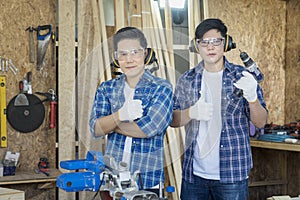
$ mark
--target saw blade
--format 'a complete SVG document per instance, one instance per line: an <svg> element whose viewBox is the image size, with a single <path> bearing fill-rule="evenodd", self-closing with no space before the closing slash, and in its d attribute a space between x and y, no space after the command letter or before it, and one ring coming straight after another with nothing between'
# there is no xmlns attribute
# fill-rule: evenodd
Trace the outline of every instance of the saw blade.
<svg viewBox="0 0 300 200"><path fill-rule="evenodd" d="M48 47L50 42L50 40L52 33L52 26L50 25L46 25L42 26L38 26L37 33L38 31L38 44L37 61L37 68L39 71L42 67L43 61ZM48 32L42 35L42 31L46 31Z"/></svg>

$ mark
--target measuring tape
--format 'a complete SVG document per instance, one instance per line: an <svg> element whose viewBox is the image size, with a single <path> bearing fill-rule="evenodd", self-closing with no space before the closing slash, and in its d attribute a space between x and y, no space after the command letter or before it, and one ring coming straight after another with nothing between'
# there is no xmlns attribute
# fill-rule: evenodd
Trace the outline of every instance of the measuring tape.
<svg viewBox="0 0 300 200"><path fill-rule="evenodd" d="M0 144L1 142L1 147L7 147L7 137L6 120L7 122L6 115L6 77L2 75L0 77L0 121L1 139Z"/></svg>

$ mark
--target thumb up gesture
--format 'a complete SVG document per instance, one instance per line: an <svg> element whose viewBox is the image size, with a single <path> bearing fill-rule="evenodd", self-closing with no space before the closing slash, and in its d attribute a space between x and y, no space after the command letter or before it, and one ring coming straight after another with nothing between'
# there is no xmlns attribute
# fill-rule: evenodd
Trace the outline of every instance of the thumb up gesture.
<svg viewBox="0 0 300 200"><path fill-rule="evenodd" d="M189 108L188 113L189 111L189 116L191 119L207 121L211 119L212 118L213 110L213 105L214 104L205 102L205 99L204 94L201 94L201 96L199 100L192 106Z"/></svg>
<svg viewBox="0 0 300 200"><path fill-rule="evenodd" d="M118 114L119 120L122 121L132 121L139 118L143 116L142 100L135 100L131 99L126 101L125 101L123 106L119 109Z"/></svg>

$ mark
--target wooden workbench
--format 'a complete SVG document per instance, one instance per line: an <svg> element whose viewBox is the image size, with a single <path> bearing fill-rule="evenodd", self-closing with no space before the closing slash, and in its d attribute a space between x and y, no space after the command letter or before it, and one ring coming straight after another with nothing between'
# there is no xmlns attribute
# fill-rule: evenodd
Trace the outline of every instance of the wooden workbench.
<svg viewBox="0 0 300 200"><path fill-rule="evenodd" d="M249 182L249 187L251 187L251 191L255 192L260 191L259 188L263 189L265 194L269 193L274 192L273 194L269 194L269 196L276 195L298 195L300 192L299 185L299 181L300 175L298 163L300 162L300 158L299 154L300 150L300 140L296 143L274 142L265 141L261 141L256 139L251 139L250 143L252 148L253 160L253 168L250 173ZM260 197L260 199L266 199L261 197Z"/></svg>
<svg viewBox="0 0 300 200"><path fill-rule="evenodd" d="M42 173L37 173L33 170L29 171L20 171L16 170L16 172L14 176L6 176L0 177L0 185L8 185L17 184L36 183L51 183L56 182L56 178L62 173L57 169L50 169L49 173L50 173L49 177Z"/></svg>
<svg viewBox="0 0 300 200"><path fill-rule="evenodd" d="M292 143L278 142L274 142L262 141L255 139L251 139L250 143L252 147L257 147L261 148L274 149L278 150L293 151L300 152L300 141L299 139L297 143Z"/></svg>

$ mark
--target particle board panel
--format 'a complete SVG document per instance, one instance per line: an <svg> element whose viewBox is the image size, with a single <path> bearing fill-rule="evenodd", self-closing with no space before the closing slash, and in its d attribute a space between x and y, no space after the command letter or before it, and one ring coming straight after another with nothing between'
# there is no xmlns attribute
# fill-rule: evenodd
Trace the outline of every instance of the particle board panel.
<svg viewBox="0 0 300 200"><path fill-rule="evenodd" d="M75 126L76 128L75 119L75 95L76 97L75 88L75 83L76 79L75 74L75 0L58 0L59 6L59 45L58 70L59 74L58 79L58 88L59 96L58 111L59 115L58 128L59 135L58 142L58 160L60 161L64 160L75 159ZM70 199L74 198L75 194L73 193L68 193L62 190L59 190L59 199ZM66 170L62 170L63 173Z"/></svg>
<svg viewBox="0 0 300 200"><path fill-rule="evenodd" d="M52 48L50 43L48 47L45 56L42 70L38 71L36 68L36 61L31 63L29 57L29 32L25 30L30 26L36 27L40 25L52 24L53 31L56 31L56 1L40 0L12 0L8 1L1 1L0 6L2 10L0 14L0 56L11 60L18 69L18 72L15 74L11 71L4 72L0 71L0 75L7 75L7 104L16 95L19 93L18 82L25 78L27 72L32 71L32 89L33 93L38 92L46 92L51 88L56 90L56 76L57 70L56 66L52 66L51 59L51 54ZM19 166L17 166L16 173L26 170L32 170L36 169L40 157L47 157L51 168L56 168L56 129L49 129L49 102L45 102L45 117L44 121L39 128L32 132L24 134L14 130L7 122L8 148L0 148L0 154L3 158L7 151L20 152ZM47 189L41 191L34 188L32 183L28 184L18 184L18 186L23 186L26 190L26 198L33 200L36 199L46 199L43 197L54 197L49 199L55 199L55 191ZM16 176L0 177L0 185L9 180L13 181ZM37 41L36 32L33 32L34 37L35 59L37 58ZM46 97L41 96L37 96L42 100ZM4 185L5 188L13 185Z"/></svg>
<svg viewBox="0 0 300 200"><path fill-rule="evenodd" d="M286 74L285 97L285 110L286 114L285 121L287 123L298 120L300 120L300 77L300 25L299 27L300 21L300 1L295 0L287 1L287 26L286 31L287 29L286 42L286 65L285 70Z"/></svg>
<svg viewBox="0 0 300 200"><path fill-rule="evenodd" d="M7 83L6 88L7 97L5 102L9 103L11 99L19 93L18 82L25 78L27 72L32 71L32 89L33 93L38 92L46 92L51 88L56 89L56 67L52 66L50 61L51 53L51 46L48 47L45 56L43 69L39 72L36 68L36 62L31 64L29 57L29 32L25 30L30 26L36 27L40 25L51 24L55 28L55 22L56 6L55 1L39 0L13 0L9 1L1 1L0 6L2 10L0 14L0 57L7 59L11 59L19 71L15 74L10 70L6 72L0 71L0 75L5 75ZM49 129L49 103L45 102L45 119L39 128L32 132L24 134L13 129L7 121L7 148L0 148L0 155L4 156L7 151L20 152L20 163L16 170L35 169L40 157L48 157L51 167L55 167L56 163L55 155L56 129ZM34 32L34 47L37 47L37 41L36 32ZM45 98L42 96L38 96L41 100ZM21 20L19 16L23 16ZM34 53L37 53L36 48Z"/></svg>
<svg viewBox="0 0 300 200"><path fill-rule="evenodd" d="M237 45L237 48L230 51L225 54L230 61L242 65L243 64L239 57L239 49L247 52L258 65L260 69L265 76L265 78L261 85L264 91L265 100L269 110L269 116L268 121L283 124L285 120L285 92L286 78L285 61L286 57L285 53L286 43L286 2L277 0L255 0L251 1L247 0L212 0L208 2L208 9L209 17L214 17L222 19L227 26L228 30L228 34L232 36Z"/></svg>

